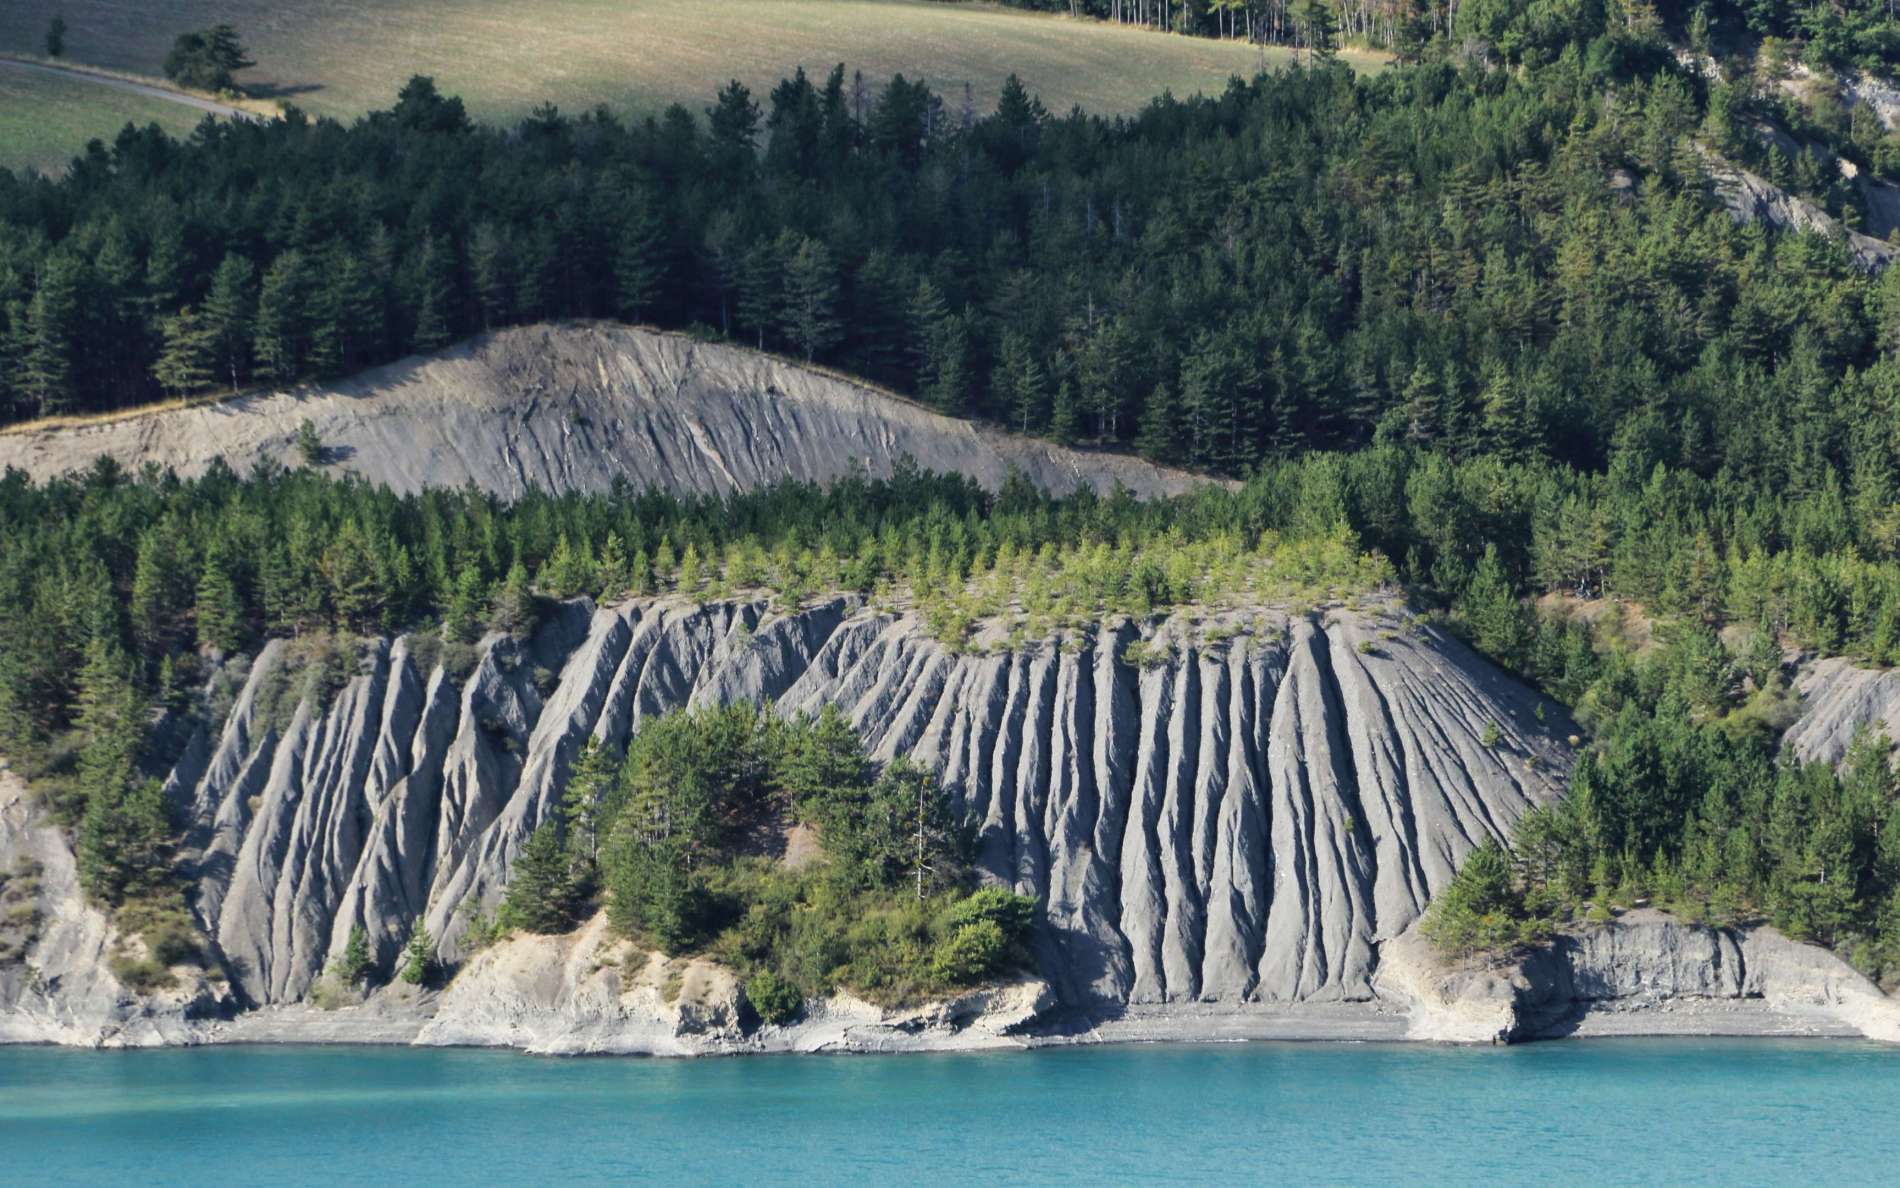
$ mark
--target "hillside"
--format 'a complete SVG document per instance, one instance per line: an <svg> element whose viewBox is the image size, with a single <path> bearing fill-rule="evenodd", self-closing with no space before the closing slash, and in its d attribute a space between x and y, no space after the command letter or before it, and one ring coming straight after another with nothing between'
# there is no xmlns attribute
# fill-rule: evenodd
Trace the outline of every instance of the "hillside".
<svg viewBox="0 0 1900 1188"><path fill-rule="evenodd" d="M258 65L241 76L246 85L315 113L349 119L385 104L411 74L426 74L465 98L481 118L513 122L545 100L575 112L601 104L646 116L676 101L696 112L716 88L737 77L761 94L798 66L820 74L839 61L877 81L901 71L954 98L968 83L986 108L1012 70L1028 80L1054 111L1127 112L1170 88L1179 95L1218 91L1230 76L1288 60L1290 52L1201 39L1158 37L1094 22L1062 20L984 5L904 0L646 0L636 4L606 4L593 0L547 0L528 11L489 0L327 4L306 0L128 6L103 0L21 0L0 16L0 50L38 55L47 23L56 12L68 21L67 56L91 64L156 76L175 35L223 21L237 26Z"/></svg>
<svg viewBox="0 0 1900 1188"><path fill-rule="evenodd" d="M173 136L186 136L205 113L180 104L93 83L83 78L39 70L30 65L0 59L0 147L0 168L33 168L50 175L58 173L95 138L109 143L124 125L157 125Z"/></svg>
<svg viewBox="0 0 1900 1188"><path fill-rule="evenodd" d="M302 421L312 421L332 472L357 474L402 492L470 484L508 497L539 489L603 491L616 480L682 493L729 493L785 479L827 480L861 468L885 476L904 457L929 470L967 475L994 489L1014 470L1057 494L1087 482L1104 494L1118 482L1142 496L1181 493L1206 480L1124 455L1071 449L940 414L851 380L740 347L608 324L519 327L482 336L434 356L414 358L335 383L67 428L0 431L0 466L48 478L111 456L131 470L149 462L194 476L219 457L243 474L263 459L300 465L296 439Z"/></svg>

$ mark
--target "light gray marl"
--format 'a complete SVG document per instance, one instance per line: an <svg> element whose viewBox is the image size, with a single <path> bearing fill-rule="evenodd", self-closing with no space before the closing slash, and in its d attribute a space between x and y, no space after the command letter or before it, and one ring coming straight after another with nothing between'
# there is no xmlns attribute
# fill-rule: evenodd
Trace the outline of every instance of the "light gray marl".
<svg viewBox="0 0 1900 1188"><path fill-rule="evenodd" d="M741 348L633 327L589 323L520 327L486 334L431 357L415 357L342 381L76 428L0 432L0 471L13 466L42 479L81 468L106 455L133 469L149 462L194 476L219 457L244 474L262 459L300 466L296 437L301 420L309 419L330 452L332 472L354 473L402 492L473 485L509 498L530 489L601 491L622 478L635 487L720 495L788 479L825 481L859 468L885 477L907 456L926 470L963 474L994 489L1015 469L1039 486L1063 494L1086 482L1105 494L1117 481L1141 496L1181 493L1207 481L1123 455L1071 449L940 414L854 381Z"/></svg>

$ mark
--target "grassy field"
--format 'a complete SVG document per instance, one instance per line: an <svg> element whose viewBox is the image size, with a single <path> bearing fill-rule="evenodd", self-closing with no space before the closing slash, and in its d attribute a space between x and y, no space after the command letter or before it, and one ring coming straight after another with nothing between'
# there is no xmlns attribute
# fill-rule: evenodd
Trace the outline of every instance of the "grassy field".
<svg viewBox="0 0 1900 1188"><path fill-rule="evenodd" d="M431 74L445 91L462 95L479 118L511 120L544 100L574 111L603 102L619 110L654 111L676 100L698 111L725 80L736 76L760 93L799 64L819 73L841 60L874 80L899 71L926 79L956 104L967 81L986 107L1012 69L1057 112L1076 104L1101 113L1132 110L1167 88L1178 94L1218 90L1228 77L1286 61L1286 53L973 5L897 0L170 0L9 0L0 7L0 51L38 54L47 22L57 12L68 22L67 53L76 62L155 75L175 33L225 20L236 25L259 65L242 76L248 84L322 114L345 117L386 105L409 74ZM0 158L10 154L11 143L0 138Z"/></svg>
<svg viewBox="0 0 1900 1188"><path fill-rule="evenodd" d="M174 104L51 75L17 73L0 68L0 167L20 168L29 166L55 174L94 137L109 142L127 122L143 125L154 122L176 136L190 132L203 114Z"/></svg>

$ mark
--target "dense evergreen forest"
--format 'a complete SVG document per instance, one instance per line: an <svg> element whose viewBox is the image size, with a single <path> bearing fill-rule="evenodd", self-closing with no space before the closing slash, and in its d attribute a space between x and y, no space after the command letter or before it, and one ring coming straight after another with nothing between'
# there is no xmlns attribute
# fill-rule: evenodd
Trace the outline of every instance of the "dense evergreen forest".
<svg viewBox="0 0 1900 1188"><path fill-rule="evenodd" d="M347 669L350 636L437 622L450 661L483 629L525 630L541 597L770 588L785 601L833 587L915 599L947 641L1006 608L1032 633L1078 618L1235 596L1314 602L1390 581L1573 706L1592 732L1564 806L1533 818L1510 863L1482 862L1450 908L1454 946L1649 897L1712 919L1768 917L1890 976L1900 971L1900 804L1877 742L1867 739L1843 774L1784 763L1775 741L1790 712L1784 646L1893 663L1900 649L1900 275L1857 272L1840 243L1735 223L1708 195L1706 151L1755 160L1761 120L1794 129L1875 173L1892 173L1900 142L1870 121L1809 121L1753 67L1710 74L1679 63L1681 43L1724 54L1767 34L1812 70L1891 64L1887 17L1869 6L1527 6L1467 0L1451 22L1472 35L1422 45L1419 64L1361 80L1327 61L1114 121L1049 113L1013 84L991 117L960 114L900 77L873 96L844 73L788 79L760 104L734 84L707 109L638 123L545 110L512 130L479 128L424 79L359 123L204 124L186 143L131 129L56 180L0 175L0 382L9 419L120 408L161 393L330 376L512 321L604 315L690 328L846 368L963 414L1244 478L1241 488L1144 506L1118 492L1062 500L924 475L698 501L625 491L501 502L464 491L404 497L308 471L178 478L100 470L38 487L12 474L0 495L0 751L21 756L80 825L87 882L104 899L134 898L164 877L165 807L139 775L153 705L191 713L206 656L280 634L309 641L313 692ZM1630 602L1656 637L1538 607ZM1853 194L1783 162L1788 182L1854 222Z"/></svg>
<svg viewBox="0 0 1900 1188"><path fill-rule="evenodd" d="M183 145L147 129L89 153L63 179L0 178L0 377L9 418L117 408L171 391L335 375L506 322L596 314L703 329L845 368L959 413L1241 475L1267 456L1404 439L1461 456L1542 457L1597 471L1617 453L1799 490L1854 471L1855 403L1892 387L1886 338L1897 316L1892 285L1856 274L1833 245L1736 226L1703 193L1697 144L1708 136L1750 140L1750 120L1782 103L1679 68L1659 27L1630 29L1604 15L1599 32L1552 45L1516 39L1516 69L1443 61L1360 80L1339 67L1238 82L1218 99L1160 102L1131 121L1049 115L1016 86L988 118L958 115L921 86L895 78L872 98L844 74L787 80L761 103L728 87L701 120L683 110L628 126L608 113L543 113L511 130L471 127L457 102L418 79L392 109L356 123L206 124Z"/></svg>
<svg viewBox="0 0 1900 1188"><path fill-rule="evenodd" d="M1879 0L1844 0L1840 3L1758 0L1740 4L1623 2L1611 5L1547 5L1532 13L1511 0L1257 0L999 0L1007 6L1083 17L1177 33L1322 48L1334 37L1389 51L1414 60L1432 52L1431 39L1475 40L1508 53L1527 40L1557 43L1595 33L1605 9L1630 27L1664 26L1685 41L1780 39L1798 42L1815 66L1884 68L1900 41L1900 25L1890 7Z"/></svg>

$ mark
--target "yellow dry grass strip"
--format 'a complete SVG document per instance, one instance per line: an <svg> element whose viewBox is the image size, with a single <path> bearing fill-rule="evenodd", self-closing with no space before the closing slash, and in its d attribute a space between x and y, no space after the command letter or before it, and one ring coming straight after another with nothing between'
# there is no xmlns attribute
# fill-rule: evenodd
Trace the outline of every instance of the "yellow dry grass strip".
<svg viewBox="0 0 1900 1188"><path fill-rule="evenodd" d="M233 391L198 394L90 413L50 415L27 421L0 426L0 436L28 435L45 432L95 427L228 402L246 396L259 394L270 389L250 388Z"/></svg>

